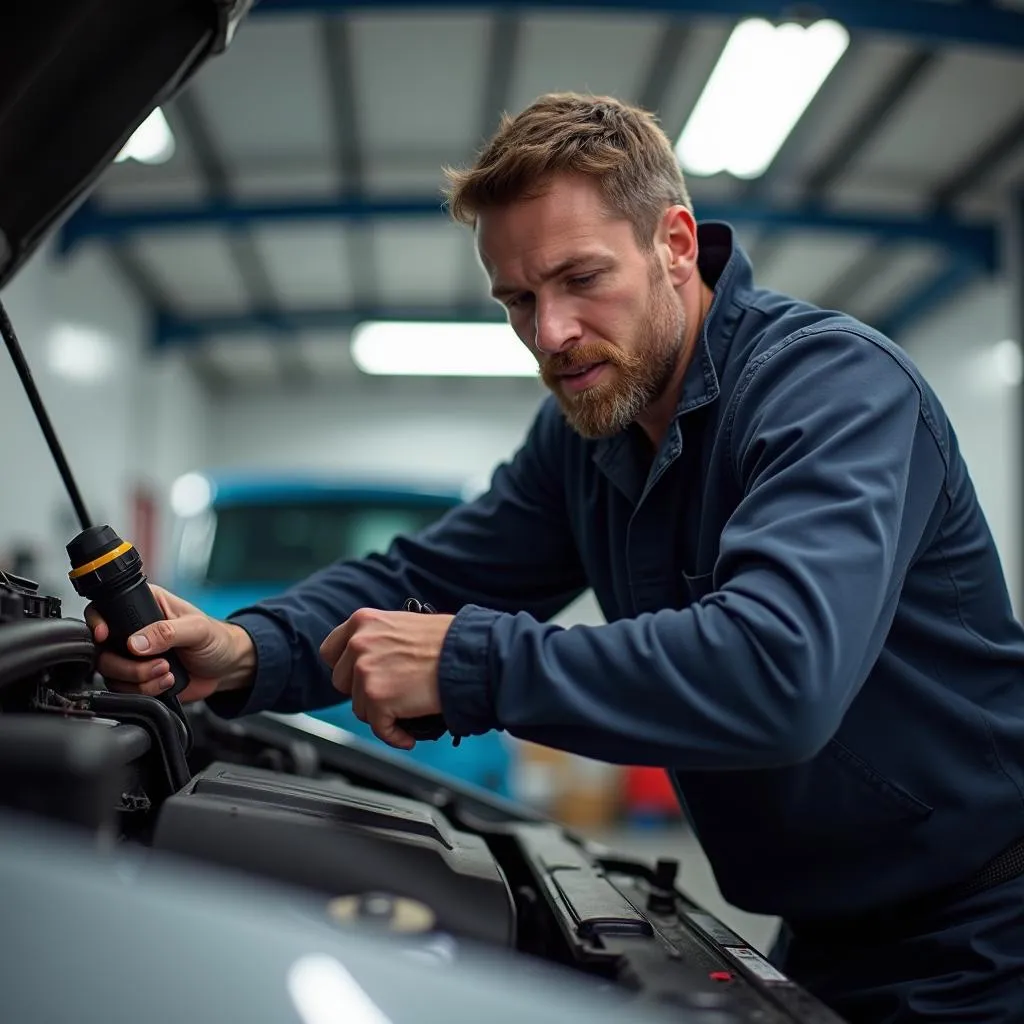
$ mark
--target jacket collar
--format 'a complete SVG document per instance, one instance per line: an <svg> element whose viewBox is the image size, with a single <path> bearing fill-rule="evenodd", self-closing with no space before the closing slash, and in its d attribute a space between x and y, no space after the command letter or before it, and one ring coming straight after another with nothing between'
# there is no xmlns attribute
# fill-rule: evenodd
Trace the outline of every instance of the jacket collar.
<svg viewBox="0 0 1024 1024"><path fill-rule="evenodd" d="M694 353L683 379L675 419L718 398L720 392L719 375L742 308L741 295L753 289L753 272L749 259L736 240L733 228L728 223L709 221L698 226L698 270L704 282L714 290L714 297L706 315ZM614 464L629 451L629 428L614 436L595 442L594 461L608 475L614 478L619 474Z"/></svg>
<svg viewBox="0 0 1024 1024"><path fill-rule="evenodd" d="M714 296L705 318L694 354L683 380L676 412L677 417L716 399L720 392L718 376L738 321L741 308L739 296L753 288L753 272L749 259L736 240L732 226L722 222L709 222L698 226L698 269L704 282L714 290Z"/></svg>

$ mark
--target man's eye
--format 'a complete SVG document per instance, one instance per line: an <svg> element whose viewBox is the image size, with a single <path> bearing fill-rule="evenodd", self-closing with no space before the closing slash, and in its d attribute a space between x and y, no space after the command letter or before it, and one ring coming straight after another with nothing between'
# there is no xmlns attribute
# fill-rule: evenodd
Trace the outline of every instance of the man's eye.
<svg viewBox="0 0 1024 1024"><path fill-rule="evenodd" d="M588 274L577 276L570 279L572 286L586 288L595 282L599 275L599 272L593 272Z"/></svg>
<svg viewBox="0 0 1024 1024"><path fill-rule="evenodd" d="M506 307L509 309L513 309L526 304L531 297L528 295L521 294L510 297L506 302Z"/></svg>

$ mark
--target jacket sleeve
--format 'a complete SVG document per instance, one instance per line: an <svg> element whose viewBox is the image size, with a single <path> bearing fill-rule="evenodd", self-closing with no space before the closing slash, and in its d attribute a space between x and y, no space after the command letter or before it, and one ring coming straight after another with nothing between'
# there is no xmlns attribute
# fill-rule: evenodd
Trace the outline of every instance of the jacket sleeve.
<svg viewBox="0 0 1024 1024"><path fill-rule="evenodd" d="M885 347L855 332L819 331L789 337L751 363L724 420L741 500L722 532L711 592L686 609L668 609L600 626L563 629L537 622L529 616L466 607L455 619L441 658L441 696L446 716L456 730L472 734L498 725L516 736L608 761L701 770L780 766L811 758L828 742L878 656L895 612L902 580L932 514L945 477L945 458L921 411L921 394L913 377Z"/></svg>
<svg viewBox="0 0 1024 1024"><path fill-rule="evenodd" d="M489 490L478 499L457 507L419 535L397 538L386 553L373 555L362 560L335 563L281 594L232 614L229 620L245 628L255 643L258 671L251 691L215 695L209 702L212 710L226 718L268 709L284 713L328 707L341 701L318 654L323 638L361 606L398 610L410 596L431 603L438 611L454 613L467 604L484 605L497 610L525 610L537 621L554 616L586 588L583 572L570 530L559 463L565 428L556 406L545 403L515 457L495 471Z"/></svg>

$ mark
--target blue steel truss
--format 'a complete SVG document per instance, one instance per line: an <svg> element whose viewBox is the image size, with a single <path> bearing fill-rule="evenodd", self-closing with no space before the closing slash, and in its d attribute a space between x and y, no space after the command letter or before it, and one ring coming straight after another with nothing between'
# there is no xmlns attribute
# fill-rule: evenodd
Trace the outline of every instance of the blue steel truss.
<svg viewBox="0 0 1024 1024"><path fill-rule="evenodd" d="M495 302L471 306L422 307L418 306L361 306L290 310L251 310L246 312L198 316L185 316L165 312L157 314L154 326L155 345L162 348L196 343L208 338L257 333L289 335L307 331L349 330L361 322L379 320L411 322L502 322L506 318L503 311Z"/></svg>
<svg viewBox="0 0 1024 1024"><path fill-rule="evenodd" d="M927 315L931 314L956 297L961 290L979 278L977 266L968 261L954 258L901 299L894 308L890 310L878 326L882 333L899 342L907 331Z"/></svg>
<svg viewBox="0 0 1024 1024"><path fill-rule="evenodd" d="M1024 12L984 2L947 3L940 0L815 0L807 5L779 0L550 0L502 0L486 4L475 0L287 0L259 0L251 12L255 18L286 14L333 14L346 12L415 11L461 11L541 13L572 11L583 13L618 13L630 16L649 14L670 16L736 19L753 16L777 19L799 16L836 19L852 31L894 36L922 46L977 45L1018 51L1024 48Z"/></svg>
<svg viewBox="0 0 1024 1024"><path fill-rule="evenodd" d="M279 200L248 202L215 199L197 205L145 208L105 209L93 201L82 206L65 225L61 235L61 250L67 253L85 239L118 239L135 234L203 227L241 228L290 223L343 221L356 223L386 219L440 218L446 216L440 197L416 196L381 199L344 198L312 201ZM995 226L967 222L942 214L927 216L905 216L887 213L838 211L814 204L787 208L751 202L697 204L697 214L701 220L723 220L732 223L821 233L869 236L891 243L922 243L940 247L979 266L983 271L992 271L997 265L999 246Z"/></svg>

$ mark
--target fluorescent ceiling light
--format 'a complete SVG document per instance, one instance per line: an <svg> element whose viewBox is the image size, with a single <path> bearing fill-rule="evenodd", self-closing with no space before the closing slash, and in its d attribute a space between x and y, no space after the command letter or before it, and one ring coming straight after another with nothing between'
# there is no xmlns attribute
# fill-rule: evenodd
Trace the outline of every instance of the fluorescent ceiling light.
<svg viewBox="0 0 1024 1024"><path fill-rule="evenodd" d="M115 159L117 163L132 159L145 164L157 164L164 163L171 159L175 151L175 138L161 108L157 107L133 134L127 143Z"/></svg>
<svg viewBox="0 0 1024 1024"><path fill-rule="evenodd" d="M505 377L529 377L538 375L538 364L507 323L451 323L368 321L358 325L353 332L351 346L353 361L363 373L378 375Z"/></svg>
<svg viewBox="0 0 1024 1024"><path fill-rule="evenodd" d="M209 507L212 497L212 491L210 483L203 475L196 473L188 473L175 480L170 491L170 502L172 510L179 517L186 518L197 515L203 512Z"/></svg>
<svg viewBox="0 0 1024 1024"><path fill-rule="evenodd" d="M807 27L792 23L776 26L762 19L747 19L736 25L677 143L676 154L684 171L704 177L725 171L739 178L755 178L765 171L813 98L848 46L849 35L843 26L832 20L819 21Z"/></svg>
<svg viewBox="0 0 1024 1024"><path fill-rule="evenodd" d="M48 339L47 364L52 372L65 378L81 382L94 383L107 377L114 368L114 355L110 338L102 332L90 327L72 324L61 324L54 328Z"/></svg>

